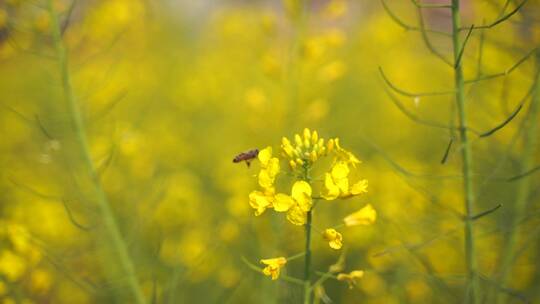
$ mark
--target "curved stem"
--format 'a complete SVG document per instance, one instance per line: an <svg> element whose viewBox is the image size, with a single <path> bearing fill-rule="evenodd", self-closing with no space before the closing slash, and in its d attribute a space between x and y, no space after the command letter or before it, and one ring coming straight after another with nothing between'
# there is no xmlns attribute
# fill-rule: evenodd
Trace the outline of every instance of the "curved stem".
<svg viewBox="0 0 540 304"><path fill-rule="evenodd" d="M465 237L465 244L466 264L468 276L467 289L465 302L475 304L480 302L478 279L477 278L477 269L472 216L475 203L472 176L472 151L466 130L467 124L467 114L464 91L464 81L462 67L460 60L460 55L462 46L460 42L460 0L452 0L452 29L453 27L452 37L454 56L454 70L456 97L460 128L459 127L460 140L463 147L462 151L462 167L465 208L465 227L464 231Z"/></svg>
<svg viewBox="0 0 540 304"><path fill-rule="evenodd" d="M81 112L73 91L69 69L67 53L61 37L61 30L58 18L53 6L53 0L48 0L48 11L50 16L53 41L56 49L62 83L64 97L68 108L70 118L72 122L79 148L83 158L85 168L92 184L95 197L103 220L105 232L116 254L116 261L127 278L129 287L135 303L141 304L145 303L144 297L139 286L134 267L125 244L102 186L96 168L93 163L90 152L89 145L87 141L85 128Z"/></svg>

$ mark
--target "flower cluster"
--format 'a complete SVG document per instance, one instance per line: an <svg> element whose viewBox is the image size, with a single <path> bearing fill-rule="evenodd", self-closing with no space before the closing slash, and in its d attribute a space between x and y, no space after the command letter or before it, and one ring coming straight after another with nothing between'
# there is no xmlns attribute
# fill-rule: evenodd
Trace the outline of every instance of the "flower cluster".
<svg viewBox="0 0 540 304"><path fill-rule="evenodd" d="M272 147L267 147L259 152L260 170L258 176L258 183L261 189L250 192L249 201L257 216L261 215L267 209L273 209L277 212L286 212L288 221L296 225L306 225L306 215L311 209L313 205L313 191L314 184L310 175L318 160L324 157L332 157L332 165L324 175L324 183L318 187L320 194L317 198L329 201L341 198L350 198L367 192L368 181L364 178L351 184L349 176L351 166L354 170L360 162L353 154L340 146L339 138L334 138L327 141L319 136L317 131L312 132L306 128L301 135L297 133L292 141L283 136L281 143L281 160L287 163L292 174L297 179L293 184L289 194L276 192L275 181L281 169L279 158L273 156Z"/></svg>
<svg viewBox="0 0 540 304"><path fill-rule="evenodd" d="M267 147L261 150L257 156L260 163L260 169L257 176L259 189L252 191L249 195L250 206L255 210L255 215L260 216L268 209L272 209L278 213L285 213L288 221L293 224L300 226L307 225L307 230L311 230L313 224L308 216L315 206L316 200L329 201L334 201L338 199L346 199L363 194L367 192L368 183L366 179L353 179L351 171L356 169L361 162L350 152L341 147L339 138L332 138L327 141L319 136L317 131L311 131L306 128L301 135L297 133L292 141L284 136L281 141L280 152L278 156L274 156L272 147ZM341 226L372 225L376 219L376 210L369 204L359 210L345 217ZM262 259L261 263L266 265L262 272L274 280L279 277L280 271L291 258L277 257L278 258ZM343 236L334 226L323 230L322 238L328 242L329 247L335 250L340 250L343 246ZM349 274L340 274L339 279L354 284L354 280L361 277L362 271L356 271ZM288 182L291 176L295 179L287 186L282 186ZM287 172L281 172L283 165L288 168ZM286 187L286 192L276 189ZM323 162L324 157L328 160Z"/></svg>

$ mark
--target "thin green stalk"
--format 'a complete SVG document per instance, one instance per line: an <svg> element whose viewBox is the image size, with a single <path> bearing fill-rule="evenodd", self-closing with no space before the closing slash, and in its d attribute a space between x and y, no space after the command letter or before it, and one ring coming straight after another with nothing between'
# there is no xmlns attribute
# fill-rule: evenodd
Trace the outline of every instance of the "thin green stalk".
<svg viewBox="0 0 540 304"><path fill-rule="evenodd" d="M311 304L311 243L311 231L312 213L311 209L307 214L307 222L305 226L306 239L305 248L305 255L304 276L304 304Z"/></svg>
<svg viewBox="0 0 540 304"><path fill-rule="evenodd" d="M500 277L499 281L502 286L507 286L509 278L510 271L515 258L516 248L520 236L517 223L523 218L531 189L531 179L525 176L520 182L517 192L516 198L513 204L514 210L508 227L517 227L510 230L502 255L502 259ZM521 165L522 171L527 170L535 165L535 157L538 152L538 146L539 142L538 135L538 117L540 113L540 51L537 51L537 70L535 76L535 87L531 102L529 115L525 135L523 139L524 147L522 155L522 161ZM503 298L501 293L497 298L497 303L503 303Z"/></svg>
<svg viewBox="0 0 540 304"><path fill-rule="evenodd" d="M311 242L312 220L312 216L313 206L312 209L307 212L307 218L305 228L305 253L304 276L304 304L312 304L311 293L312 289L311 282ZM310 182L309 170L307 161L305 161L304 168L303 177L305 181Z"/></svg>
<svg viewBox="0 0 540 304"><path fill-rule="evenodd" d="M463 76L462 65L459 61L459 56L462 46L459 35L460 29L460 0L452 0L452 36L454 59L454 70L456 97L460 127L459 129L460 139L462 146L462 167L465 208L465 227L464 231L465 237L465 245L466 263L468 279L468 285L465 302L470 302L476 304L480 302L479 286L477 275L477 268L472 216L475 200L472 177L472 154L471 147L466 130L467 126L467 113L464 92L464 80Z"/></svg>
<svg viewBox="0 0 540 304"><path fill-rule="evenodd" d="M64 96L68 108L69 114L81 152L87 173L93 185L94 194L103 220L104 228L116 254L116 261L127 278L130 290L136 303L143 304L145 301L137 280L135 270L121 235L105 193L101 185L97 171L91 158L89 147L86 137L86 133L80 109L76 99L72 88L66 49L62 40L58 17L53 6L53 0L48 0L48 10L51 21L52 38L56 49Z"/></svg>

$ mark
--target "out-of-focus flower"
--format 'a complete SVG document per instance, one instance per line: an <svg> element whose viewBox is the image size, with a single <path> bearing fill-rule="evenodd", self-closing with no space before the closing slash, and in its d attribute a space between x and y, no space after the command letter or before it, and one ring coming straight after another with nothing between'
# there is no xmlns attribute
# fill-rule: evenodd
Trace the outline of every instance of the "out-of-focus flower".
<svg viewBox="0 0 540 304"><path fill-rule="evenodd" d="M254 87L247 90L246 91L244 96L244 100L248 106L249 106L254 109L259 110L263 107L267 100L266 96L264 92L264 91L257 87Z"/></svg>
<svg viewBox="0 0 540 304"><path fill-rule="evenodd" d="M49 291L50 288L52 284L52 280L51 275L46 271L41 269L37 269L32 272L31 277L30 285L33 292L37 294L43 294Z"/></svg>
<svg viewBox="0 0 540 304"><path fill-rule="evenodd" d="M356 169L356 165L361 163L361 161L356 158L353 153L352 153L347 150L343 149L340 145L339 138L335 138L334 140L335 148L335 153L338 158L345 161L349 164L351 164Z"/></svg>
<svg viewBox="0 0 540 304"><path fill-rule="evenodd" d="M341 273L337 275L337 280L342 281L346 281L348 284L350 289L355 288L353 287L357 284L357 280L363 277L365 272L360 270L356 270L349 273L350 274L345 273Z"/></svg>
<svg viewBox="0 0 540 304"><path fill-rule="evenodd" d="M4 275L9 281L15 281L19 279L23 275L26 270L26 264L23 258L9 250L3 250L0 256L0 274Z"/></svg>
<svg viewBox="0 0 540 304"><path fill-rule="evenodd" d="M283 0L283 3L285 10L290 18L295 19L300 15L302 9L303 1L299 0Z"/></svg>
<svg viewBox="0 0 540 304"><path fill-rule="evenodd" d="M267 259L262 259L259 261L263 264L267 265L263 270L263 274L272 278L272 280L276 280L279 276L281 268L287 263L287 261L285 257L279 257L275 258Z"/></svg>
<svg viewBox="0 0 540 304"><path fill-rule="evenodd" d="M322 197L327 200L333 200L339 197L342 198L347 198L353 196L359 195L367 192L367 187L368 183L366 179L361 180L349 187L349 181L348 176L350 171L346 161L338 161L332 168L330 173L325 174L324 186L324 190L321 194Z"/></svg>
<svg viewBox="0 0 540 304"><path fill-rule="evenodd" d="M369 225L373 224L376 220L377 214L376 210L369 204L357 211L345 217L343 220L346 226Z"/></svg>
<svg viewBox="0 0 540 304"><path fill-rule="evenodd" d="M16 304L17 302L13 299L9 297L5 297L7 298L4 298L2 304Z"/></svg>
<svg viewBox="0 0 540 304"><path fill-rule="evenodd" d="M0 29L1 29L5 28L8 22L8 16L7 12L3 9L0 9Z"/></svg>
<svg viewBox="0 0 540 304"><path fill-rule="evenodd" d="M0 282L0 296L2 296L6 294L8 290L6 285L5 282L1 281Z"/></svg>
<svg viewBox="0 0 540 304"><path fill-rule="evenodd" d="M329 83L334 81L342 77L346 72L347 68L345 64L341 61L334 61L327 64L320 69L319 74L319 80L322 82Z"/></svg>
<svg viewBox="0 0 540 304"><path fill-rule="evenodd" d="M36 18L34 22L34 27L35 25L36 30L42 33L47 33L45 32L49 31L50 23L50 19L49 15L45 12L41 12Z"/></svg>
<svg viewBox="0 0 540 304"><path fill-rule="evenodd" d="M334 229L332 228L327 228L323 233L323 235L324 239L328 241L331 248L337 250L341 249L343 244L342 243L343 238L341 234Z"/></svg>
<svg viewBox="0 0 540 304"><path fill-rule="evenodd" d="M346 250L342 250L340 255L337 261L333 264L329 266L328 271L331 273L337 273L343 271L345 267L345 264Z"/></svg>
<svg viewBox="0 0 540 304"><path fill-rule="evenodd" d="M342 0L333 0L329 2L324 11L324 15L329 19L336 19L342 17L347 11L347 5L346 1Z"/></svg>
<svg viewBox="0 0 540 304"><path fill-rule="evenodd" d="M343 45L346 41L346 37L345 33L341 30L336 28L332 28L327 30L324 34L324 38L326 42L329 46L335 47L339 47Z"/></svg>

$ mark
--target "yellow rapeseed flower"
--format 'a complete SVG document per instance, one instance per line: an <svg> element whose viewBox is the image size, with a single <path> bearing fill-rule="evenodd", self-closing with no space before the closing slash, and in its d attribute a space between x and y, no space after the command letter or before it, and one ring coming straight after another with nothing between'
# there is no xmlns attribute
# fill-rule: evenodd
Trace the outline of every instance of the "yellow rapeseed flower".
<svg viewBox="0 0 540 304"><path fill-rule="evenodd" d="M288 212L287 219L292 223L296 225L304 225L306 221L306 213L312 208L312 189L308 182L302 181L296 181L293 186L291 192L291 196L280 193L275 196L274 206L274 210L278 212Z"/></svg>
<svg viewBox="0 0 540 304"><path fill-rule="evenodd" d="M276 257L278 258L265 259L261 259L260 262L266 265L267 265L263 270L263 274L267 276L271 276L272 280L276 280L279 276L280 272L280 270L287 262L286 258L284 257Z"/></svg>
<svg viewBox="0 0 540 304"><path fill-rule="evenodd" d="M261 169L258 176L258 181L260 186L264 189L271 189L274 183L276 175L280 172L279 158L272 157L272 150L271 146L259 151L258 158L261 164Z"/></svg>
<svg viewBox="0 0 540 304"><path fill-rule="evenodd" d="M329 242L329 246L333 249L337 250L341 249L343 244L342 243L343 238L341 234L334 229L332 228L327 228L323 233L323 237Z"/></svg>
<svg viewBox="0 0 540 304"><path fill-rule="evenodd" d="M329 200L333 200L339 197L342 198L346 198L357 195L367 192L367 180L364 179L357 182L351 187L349 187L349 182L348 175L350 171L347 162L342 160L335 163L330 172L325 174L324 186L324 190L321 195L324 199Z"/></svg>
<svg viewBox="0 0 540 304"><path fill-rule="evenodd" d="M280 159L273 157L272 147L267 147L261 150L258 154L261 169L258 174L258 183L261 189L253 191L249 194L249 201L251 206L255 211L256 216L260 215L267 209L273 208L277 212L286 212L288 221L296 225L305 225L307 220L307 213L312 209L312 187L310 173L320 158L325 157L332 157L332 166L329 172L325 174L324 186L321 192L321 197L327 200L333 200L339 198L346 198L367 192L367 180L361 180L353 184L349 180L350 165L354 168L361 162L353 154L340 146L339 138L330 139L327 143L317 132L306 128L300 133L295 135L290 139L284 136L281 141L281 159L287 163L292 171L293 175L297 180L292 187L291 194L279 193L275 189L276 178L280 171Z"/></svg>
<svg viewBox="0 0 540 304"><path fill-rule="evenodd" d="M49 291L50 288L52 284L52 279L50 274L44 270L40 269L36 269L32 271L30 282L31 289L33 293L38 294L43 294Z"/></svg>
<svg viewBox="0 0 540 304"><path fill-rule="evenodd" d="M342 0L333 0L328 3L328 4L324 10L324 12L325 16L329 19L336 19L342 17L347 11L347 5L346 1Z"/></svg>
<svg viewBox="0 0 540 304"><path fill-rule="evenodd" d="M27 267L25 262L23 258L9 250L3 250L0 256L0 274L4 275L9 281L15 281L19 279L25 272Z"/></svg>
<svg viewBox="0 0 540 304"><path fill-rule="evenodd" d="M356 168L356 164L360 164L362 162L356 158L353 153L350 152L346 150L341 147L339 142L339 138L335 138L334 140L335 144L335 152L337 156L341 159L346 161L347 163L352 165L355 169Z"/></svg>
<svg viewBox="0 0 540 304"><path fill-rule="evenodd" d="M363 277L364 273L365 272L360 270L356 270L349 273L350 274L342 273L341 273L337 275L337 279L340 281L346 281L348 284L350 289L351 289L358 283L355 281Z"/></svg>
<svg viewBox="0 0 540 304"><path fill-rule="evenodd" d="M258 216L262 214L267 208L271 208L275 199L273 193L274 192L270 192L252 191L249 195L249 199L250 205L254 210L255 208L255 215Z"/></svg>
<svg viewBox="0 0 540 304"><path fill-rule="evenodd" d="M369 225L373 224L375 222L377 214L375 209L369 204L368 205L344 218L343 220L346 226Z"/></svg>

